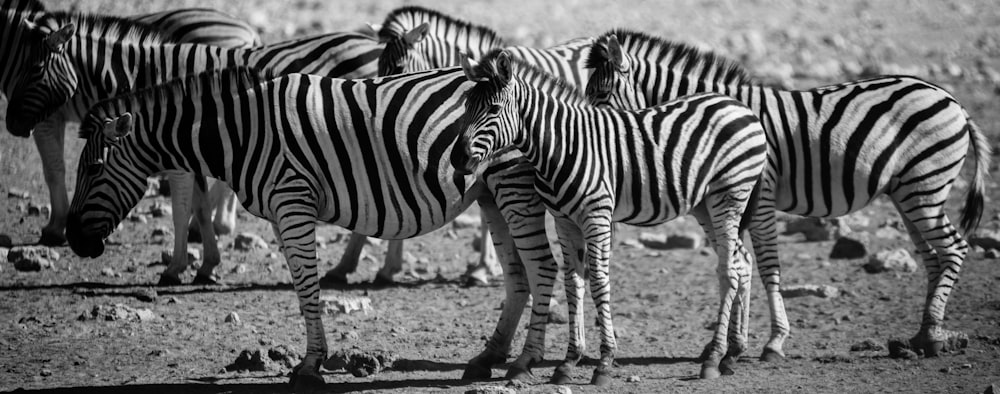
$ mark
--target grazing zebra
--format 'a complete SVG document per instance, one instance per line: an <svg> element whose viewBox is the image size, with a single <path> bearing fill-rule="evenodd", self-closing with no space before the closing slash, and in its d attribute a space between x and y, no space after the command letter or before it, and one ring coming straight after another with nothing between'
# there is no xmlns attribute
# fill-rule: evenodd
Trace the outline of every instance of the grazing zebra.
<svg viewBox="0 0 1000 394"><path fill-rule="evenodd" d="M619 108L642 108L692 93L710 91L731 95L751 107L764 122L771 157L762 181L762 198L751 228L758 269L768 295L772 330L761 360L774 360L784 356L782 345L790 331L779 289L780 278L775 210L812 217L836 217L862 209L879 195L886 194L896 207L927 269L928 286L921 327L911 343L930 357L937 354L949 332L941 328L946 304L969 247L944 213L944 204L970 148L976 169L960 219L965 235L976 229L983 210L983 189L991 154L990 146L956 99L943 89L914 77L887 76L800 91L783 90L755 84L738 65L711 54L640 33L617 29L599 37L588 62L594 70L586 91L592 102Z"/></svg>
<svg viewBox="0 0 1000 394"><path fill-rule="evenodd" d="M142 197L145 177L166 170L185 171L222 180L232 187L247 212L272 221L281 241L306 324L307 354L292 376L297 385L306 386L323 382L317 371L327 352L318 301L320 291L316 269L315 227L317 219L370 236L391 239L410 238L442 227L478 199L494 235L494 243L501 260L527 271L505 275L539 276L539 271L550 273L553 281L557 269L544 233L544 207L530 183L534 178L518 152L495 156L477 178L456 174L449 160L464 109L460 99L471 85L459 68L364 80L342 80L295 73L261 83L241 69L209 72L110 99L95 105L82 124L81 133L87 140L79 165L76 190L68 219L67 237L74 252L84 258L102 255L105 239ZM497 328L500 337L511 339L529 294L521 289L510 289ZM548 297L533 283L530 295L546 302L533 305L531 326L544 327L548 311ZM539 342L538 331L530 331L524 350ZM511 347L508 342L487 344L491 346ZM545 348L537 346L530 351L543 352Z"/></svg>
<svg viewBox="0 0 1000 394"><path fill-rule="evenodd" d="M379 40L385 44L385 49L380 56L378 76L386 76L449 67L459 66L465 56L482 57L488 50L507 46L497 33L487 27L473 24L436 11L417 6L405 6L393 10L385 19L379 32ZM583 87L586 81L585 59L594 39L581 38L548 49L538 49L526 47L510 47L506 48L521 58L543 67L547 71L564 78ZM495 264L484 263L485 253L479 265L468 270L465 275L469 285L486 285L490 275L495 275L499 270ZM480 370L488 375L478 376L474 371L467 374L465 378L488 377L489 368L485 367ZM485 246L489 244L489 234L484 224L481 238ZM392 263L388 258L386 264Z"/></svg>
<svg viewBox="0 0 1000 394"><path fill-rule="evenodd" d="M478 83L466 94L466 128L454 151L454 167L470 171L495 153L513 147L522 152L535 169L535 187L548 207L576 223L576 237L582 237L585 243L585 266L568 268L567 277L588 271L593 300L598 310L598 324L601 334L601 359L591 382L599 385L608 384L616 347L611 315L609 271L612 222L640 225L656 225L686 214L693 214L709 235L719 257L718 274L722 297L711 353L702 367L702 378L718 377L720 360L726 369L746 346L749 293L750 261L739 235L745 210L751 210L752 195L766 160L766 140L758 118L743 103L719 94L701 94L639 111L617 111L589 106L580 90L500 50L485 55L481 65L468 61L463 66L468 79ZM557 368L553 381L564 384L585 349L572 337L565 362ZM567 293L576 292L577 298L569 296L571 315L584 288L567 285ZM733 344L727 344L727 330L731 330ZM582 329L571 319L571 331Z"/></svg>
<svg viewBox="0 0 1000 394"><path fill-rule="evenodd" d="M164 42L164 38L143 27L85 15L67 15L56 19L42 18L39 29L76 25L78 34L67 43L64 51L22 78L21 86L11 99L8 109L8 124L16 125L10 131L26 133L38 122L73 121L82 118L88 108L99 100L190 73L228 65L246 65L273 75L300 72L336 77L361 77L373 75L381 46L371 38L354 33L332 33L302 38L251 49L239 48L231 49L199 44L176 44ZM181 284L179 276L187 267L186 251L187 229L194 178L189 174L171 174L175 235L173 260L160 277L160 286ZM195 278L195 283L215 283L214 270L220 261L215 233L206 209L197 210L205 247L204 261ZM52 134L63 131L62 127L41 129ZM57 163L62 166L62 153L60 145ZM53 138L62 142L62 135ZM341 264L350 264L345 257Z"/></svg>
<svg viewBox="0 0 1000 394"><path fill-rule="evenodd" d="M223 13L204 9L183 9L134 17L130 19L107 16L100 17L106 20L116 20L123 24L137 24L154 29L166 27L164 39L180 42L191 40L218 45L242 42L259 42L259 37L253 29ZM43 161L45 179L49 191L52 210L47 225L43 228L40 243L48 245L62 245L65 241L63 234L68 203L65 181L65 167L62 160L64 123L57 119L53 119L40 126L39 132L34 134L34 139ZM15 93L13 84L19 82L26 69L13 63L17 61L27 61L34 57L18 55L18 49L12 46L26 44L16 38L22 34L48 34L55 31L71 32L74 27L62 25L49 30L30 29L35 26L33 22L43 15L49 20L57 19L66 13L59 12L47 13L41 3L34 1L6 0L1 8L5 14L0 23L4 40L13 47L0 46L0 56L4 57L3 90L9 99ZM212 193L220 203L216 223L220 228L230 230L235 224L235 205L225 189L213 188ZM46 46L36 47L42 50L61 50L62 44L73 35L62 35L62 42L49 40ZM15 135L26 136L30 130L21 130L22 126L10 124L8 119L8 127ZM25 33L20 30L26 28L41 33ZM100 30L93 30L92 34L101 35ZM209 209L199 204L198 209ZM189 17L197 19L184 20Z"/></svg>

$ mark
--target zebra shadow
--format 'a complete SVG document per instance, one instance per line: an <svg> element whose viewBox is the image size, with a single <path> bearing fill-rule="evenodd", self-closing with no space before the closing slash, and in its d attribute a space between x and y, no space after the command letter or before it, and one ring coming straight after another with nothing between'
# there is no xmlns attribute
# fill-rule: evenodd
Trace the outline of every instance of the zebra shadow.
<svg viewBox="0 0 1000 394"><path fill-rule="evenodd" d="M192 379L204 382L194 383L158 384L143 384L112 386L78 386L28 390L17 388L13 392L31 394L72 394L81 393L104 394L170 394L179 393L192 394L255 393L289 393L293 392L291 388L286 382L274 383L227 383L216 381L203 381L203 379ZM435 380L431 379L413 379L411 380L384 380L369 382L329 382L324 392L333 393L345 393L380 390L404 389L409 388L418 389L447 390L471 384L472 382L456 379Z"/></svg>

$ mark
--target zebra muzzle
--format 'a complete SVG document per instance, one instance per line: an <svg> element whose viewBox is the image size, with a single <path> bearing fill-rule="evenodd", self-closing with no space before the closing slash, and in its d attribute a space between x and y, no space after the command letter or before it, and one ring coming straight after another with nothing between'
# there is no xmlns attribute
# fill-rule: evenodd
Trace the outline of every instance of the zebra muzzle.
<svg viewBox="0 0 1000 394"><path fill-rule="evenodd" d="M67 241L72 251L79 256L93 258L101 256L105 248L103 237L87 233L83 231L80 218L78 214L71 213L68 217L65 233Z"/></svg>

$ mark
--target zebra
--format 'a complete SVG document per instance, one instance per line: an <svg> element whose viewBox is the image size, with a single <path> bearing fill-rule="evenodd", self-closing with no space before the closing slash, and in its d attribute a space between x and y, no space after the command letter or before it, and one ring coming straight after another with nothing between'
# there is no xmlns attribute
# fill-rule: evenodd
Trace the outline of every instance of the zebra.
<svg viewBox="0 0 1000 394"><path fill-rule="evenodd" d="M578 84L583 87L586 81L585 59L594 39L585 38L575 39L551 48L541 49L517 46L508 47L500 36L490 28L465 21L437 11L417 6L404 6L391 11L379 28L379 40L386 45L378 60L378 75L384 76L449 67L459 66L464 56L480 57L491 49L505 47L522 58L543 66L550 72ZM490 275L496 275L500 268L495 264L485 264L481 258L481 264L466 271L467 285L486 285ZM485 224L482 228L481 238L484 245L489 245L489 233ZM480 377L470 371L466 378ZM489 367L485 366L480 370L488 372Z"/></svg>
<svg viewBox="0 0 1000 394"><path fill-rule="evenodd" d="M762 197L751 230L759 273L767 291L772 331L760 359L770 362L784 357L782 346L790 331L780 291L780 268L777 249L776 210L811 217L835 217L859 210L884 193L895 205L927 269L928 286L921 327L910 343L930 357L939 353L946 338L955 334L941 328L946 304L969 247L944 213L944 203L970 149L976 169L959 222L966 236L977 228L984 207L984 181L990 164L991 148L982 134L956 99L942 88L911 76L885 76L795 92L756 84L740 66L712 53L629 30L613 30L599 37L587 65L594 69L586 91L592 103L626 109L641 108L697 92L717 92L733 96L751 107L764 122L770 149L768 165L762 181Z"/></svg>
<svg viewBox="0 0 1000 394"><path fill-rule="evenodd" d="M255 30L243 22L223 13L208 9L181 9L126 18L102 16L108 20L117 20L123 24L136 24L159 30L167 39L177 42L193 41L217 45L236 45L259 44L260 39ZM68 204L62 160L62 137L64 125L56 120L42 127L45 131L35 134L34 140L45 165L44 173L50 196L51 216L42 231L40 243L47 245L60 245L64 243L63 229ZM47 13L44 6L36 1L6 0L3 5L4 14L2 37L12 44L17 43L18 29L34 26L35 19ZM215 219L215 226L224 231L231 231L235 224L235 205L230 193L223 188L214 187L211 193L219 202ZM11 64L12 61L23 61L27 59L10 48L0 48L0 54L5 58L3 91L10 98L14 91L13 84L19 81L21 67ZM46 47L60 51L63 42L49 41ZM50 17L67 14L62 12L49 12ZM71 26L63 26L65 34L73 30ZM19 131L15 135L27 136L27 132ZM198 209L205 209L197 198ZM11 127L8 123L8 130L15 130ZM52 33L44 31L40 34Z"/></svg>
<svg viewBox="0 0 1000 394"><path fill-rule="evenodd" d="M714 378L730 370L735 359L747 346L750 261L738 232L752 213L756 185L765 165L767 148L762 126L748 106L726 96L710 93L685 97L665 104L637 111L618 111L589 106L582 91L501 50L488 53L479 63L467 59L462 66L468 79L477 83L466 93L464 130L453 153L454 167L471 172L493 154L513 147L523 153L534 169L535 187L547 207L575 223L575 234L567 237L585 241L585 263L577 268L565 263L571 331L582 330L581 322L574 319L584 287L572 285L578 272L588 272L593 300L598 310L598 326L601 336L601 359L591 382L600 385L609 384L616 346L611 315L609 271L612 221L640 225L656 225L686 214L693 214L706 231L719 257L717 272L722 296L711 353L702 366L701 377ZM559 385L568 381L572 369L585 351L572 335L566 359L556 370L552 380ZM728 344L727 331L734 343Z"/></svg>
<svg viewBox="0 0 1000 394"><path fill-rule="evenodd" d="M354 78L373 75L381 46L373 38L355 33L333 33L311 36L251 49L240 48L229 49L206 45L164 43L162 37L141 27L83 15L72 15L55 20L43 19L41 26L78 26L75 38L67 43L65 51L22 78L21 88L12 96L8 111L8 124L17 125L10 130L24 131L44 119L77 120L98 100L177 76L225 65L247 65L276 75L299 71L322 75ZM176 285L181 283L179 276L187 267L186 251L187 229L194 178L187 174L171 174L175 235L172 261L160 276L159 285ZM210 221L199 220L205 248L203 263L194 279L195 283L205 284L218 283L213 271L220 261L216 238ZM364 238L353 237L348 249L355 245L356 254L345 254L340 265L355 266ZM203 209L196 212L196 217L207 218L208 211Z"/></svg>
<svg viewBox="0 0 1000 394"><path fill-rule="evenodd" d="M450 164L451 151L458 136L462 93L471 86L460 67L374 79L344 80L296 73L261 82L244 68L203 73L96 103L83 122L80 136L87 138L78 169L77 185L68 218L67 237L71 248L80 257L97 257L105 250L103 241L143 195L145 176L165 170L177 170L218 178L232 187L247 212L271 221L279 235L306 322L307 354L292 377L297 386L309 386L323 382L317 371L327 352L318 303L319 290L314 233L317 219L370 236L395 240L420 235L441 227L477 200L488 218L498 255L506 264L526 272L505 272L505 276L555 277L558 270L544 234L544 207L530 184L533 177L520 154L498 154L476 177L458 175ZM543 327L548 313L547 290L532 282L529 289L514 288L514 279L506 282L508 297L497 325L498 338L512 338L529 294L537 301L532 307L531 327ZM530 330L524 351L543 355L543 331ZM512 343L489 343L505 353ZM177 133L191 133L189 138L176 138Z"/></svg>

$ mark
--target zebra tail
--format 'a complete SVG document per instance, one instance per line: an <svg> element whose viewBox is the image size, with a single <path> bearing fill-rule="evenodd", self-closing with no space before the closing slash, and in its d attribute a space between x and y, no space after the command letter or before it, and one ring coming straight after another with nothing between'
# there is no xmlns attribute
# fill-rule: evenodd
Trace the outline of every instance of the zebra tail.
<svg viewBox="0 0 1000 394"><path fill-rule="evenodd" d="M758 208L759 198L762 185L762 177L759 176L752 191L746 208L739 224L739 233L742 234L748 229Z"/></svg>
<svg viewBox="0 0 1000 394"><path fill-rule="evenodd" d="M969 120L966 127L972 140L971 147L972 155L975 162L975 172L966 197L966 202L961 214L960 224L966 237L979 226L984 207L984 197L985 181L991 160L992 150L985 136L973 122Z"/></svg>

